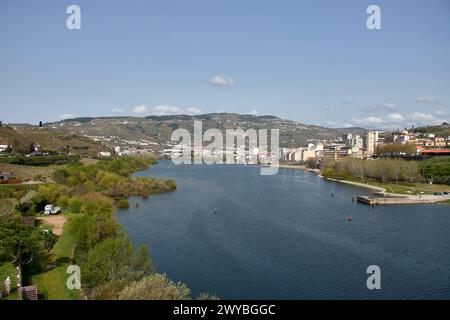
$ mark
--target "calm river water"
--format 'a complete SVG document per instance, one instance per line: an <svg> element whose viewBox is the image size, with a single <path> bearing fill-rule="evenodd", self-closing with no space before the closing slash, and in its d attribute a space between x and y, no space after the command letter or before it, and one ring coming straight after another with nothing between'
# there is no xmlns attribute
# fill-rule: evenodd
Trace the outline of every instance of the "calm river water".
<svg viewBox="0 0 450 320"><path fill-rule="evenodd" d="M292 169L280 169L278 174L273 176L260 176L259 167L231 165L208 165L175 166L169 161L162 161L157 165L136 175L169 178L176 180L178 188L175 192L152 196L147 199L131 198L131 208L118 210L116 217L135 245L146 244L158 272L167 273L172 280L186 282L194 296L202 292L216 293L221 299L315 299L380 298L385 299L450 298L450 207L445 205L413 205L372 207L351 202L353 196L367 194L366 190L341 184L325 181L313 173ZM381 290L368 290L366 286L368 265L378 265L381 269ZM349 214L353 219L352 223L347 221ZM137 201L140 205L137 209L134 205Z"/></svg>

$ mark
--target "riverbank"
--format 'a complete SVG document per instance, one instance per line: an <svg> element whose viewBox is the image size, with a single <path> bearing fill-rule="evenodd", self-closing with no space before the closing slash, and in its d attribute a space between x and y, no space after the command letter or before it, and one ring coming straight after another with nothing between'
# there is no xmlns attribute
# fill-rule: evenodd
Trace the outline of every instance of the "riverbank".
<svg viewBox="0 0 450 320"><path fill-rule="evenodd" d="M307 171L312 172L319 174L320 174L320 169L318 169L310 168L304 165L300 165L284 164L280 164L279 163L278 168L293 169L295 169Z"/></svg>
<svg viewBox="0 0 450 320"><path fill-rule="evenodd" d="M148 168L156 162L151 158L120 157L116 159L96 161L91 164L80 164L72 166L61 166L51 174L52 182L38 185L2 185L0 189L0 219L0 225L9 223L18 228L27 230L26 236L37 234L42 235L42 239L35 237L34 241L41 241L35 250L37 253L33 263L22 265L23 285L36 285L40 299L60 299L67 300L83 298L85 293L91 298L100 299L115 299L122 289L153 273L153 268L145 246L132 247L128 237L124 234L120 225L115 221L114 214L116 206L130 196L146 196L175 190L176 186L175 182L169 179L159 179L148 177L132 177L131 173ZM66 289L66 281L68 276L66 271L69 264L77 264L83 271L83 291ZM63 208L64 215L38 215L46 204L53 204ZM35 217L35 223L30 223L19 217ZM13 240L27 243L28 239L22 236ZM121 274L112 276L110 269L120 270ZM125 279L125 275L130 278L125 281L116 282L118 278ZM29 170L28 166L20 169ZM109 257L120 257L115 260ZM2 233L2 237L8 234Z"/></svg>
<svg viewBox="0 0 450 320"><path fill-rule="evenodd" d="M373 205L402 204L425 204L446 202L450 202L450 196L446 195L440 195L424 194L441 191L450 191L450 187L442 185L417 185L413 187L410 186L400 185L383 184L375 182L377 185L367 183L331 178L322 177L320 169L312 169L304 165L280 164L278 168L295 169L299 169L316 173L322 178L326 180L355 186L373 191L374 196L358 196L358 201L362 203Z"/></svg>
<svg viewBox="0 0 450 320"><path fill-rule="evenodd" d="M343 180L331 178L326 178L322 176L320 176L326 180L336 182L352 185L371 190L378 193L384 193L386 192L386 188L384 188L368 184L364 183L356 182L347 180Z"/></svg>
<svg viewBox="0 0 450 320"><path fill-rule="evenodd" d="M412 187L397 185L394 186L388 185L384 187L364 183L345 180L341 180L332 178L323 178L330 181L332 181L352 185L371 190L373 191L374 196L358 196L357 201L361 203L372 205L404 204L429 204L446 202L450 201L450 195L439 195L425 194L424 190L429 191L426 189L412 188ZM405 193L388 192L388 188L391 189L403 190Z"/></svg>

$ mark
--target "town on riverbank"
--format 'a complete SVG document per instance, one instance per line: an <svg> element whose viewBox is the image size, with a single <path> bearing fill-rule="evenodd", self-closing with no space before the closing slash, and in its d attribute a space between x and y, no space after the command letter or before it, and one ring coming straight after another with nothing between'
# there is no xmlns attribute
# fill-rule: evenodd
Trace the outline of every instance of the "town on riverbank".
<svg viewBox="0 0 450 320"><path fill-rule="evenodd" d="M160 153L142 145L133 152L122 146L112 145L86 135L76 134L50 128L41 125L33 127L0 126L0 241L0 278L2 282L2 299L77 299L190 298L189 288L182 284L178 284L155 272L145 247L133 248L113 216L114 208L131 206L128 197L133 196L147 197L153 194L173 191L176 187L175 181L131 176L133 172L147 168L156 162L156 158L167 157L162 144ZM357 201L371 205L449 202L450 164L449 126L444 124L435 128L440 133L432 133L430 127L399 131L383 132L370 130L360 135L351 133L325 140L311 139L306 146L281 147L279 156L281 168L297 168L313 172L328 180L373 189L374 195L357 197ZM83 279L78 290L71 290L66 286L67 268L75 263L84 269ZM233 151L236 161L252 164L249 150L244 148ZM217 297L204 293L200 298L213 299Z"/></svg>

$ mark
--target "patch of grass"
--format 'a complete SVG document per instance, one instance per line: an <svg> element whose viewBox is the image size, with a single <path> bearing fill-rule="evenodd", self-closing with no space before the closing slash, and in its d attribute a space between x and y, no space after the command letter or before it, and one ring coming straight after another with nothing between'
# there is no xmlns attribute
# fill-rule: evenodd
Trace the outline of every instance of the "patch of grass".
<svg viewBox="0 0 450 320"><path fill-rule="evenodd" d="M16 276L17 274L16 269L12 263L8 262L3 262L5 263L0 264L0 288L3 289L3 283L8 276L10 277L11 281L11 292L9 296L7 297L3 297L0 299L9 300L16 300L17 298L17 280Z"/></svg>
<svg viewBox="0 0 450 320"><path fill-rule="evenodd" d="M12 198L8 198L4 199L0 199L0 216L3 215L7 215L11 213L14 209L18 202L16 199Z"/></svg>
<svg viewBox="0 0 450 320"><path fill-rule="evenodd" d="M69 290L66 286L66 282L69 275L65 272L70 263L74 249L75 239L69 232L65 231L60 237L54 246L52 252L54 255L54 268L50 270L34 276L32 278L32 282L37 285L39 294L42 294L45 299L50 300L77 300L81 298L79 290Z"/></svg>
<svg viewBox="0 0 450 320"><path fill-rule="evenodd" d="M119 208L127 208L129 207L129 203L128 199L124 198L120 198L122 199L119 199L118 204L117 204Z"/></svg>
<svg viewBox="0 0 450 320"><path fill-rule="evenodd" d="M386 192L392 193L403 194L418 194L422 192L425 194L432 194L436 192L450 191L450 186L438 184L432 184L434 185L426 184L416 184L412 185L398 184L384 184L377 182L372 182L368 181L367 184L378 186L386 189Z"/></svg>

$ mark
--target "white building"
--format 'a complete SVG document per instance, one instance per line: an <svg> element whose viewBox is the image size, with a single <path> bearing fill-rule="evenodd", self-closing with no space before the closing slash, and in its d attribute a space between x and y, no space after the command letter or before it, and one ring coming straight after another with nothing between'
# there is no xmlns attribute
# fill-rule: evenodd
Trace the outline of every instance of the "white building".
<svg viewBox="0 0 450 320"><path fill-rule="evenodd" d="M99 151L99 156L102 157L109 157L111 156L111 152L107 151L101 151L100 153Z"/></svg>
<svg viewBox="0 0 450 320"><path fill-rule="evenodd" d="M372 156L375 154L376 150L377 143L378 139L379 132L377 131L368 131L366 134L365 141L366 155L368 156Z"/></svg>

